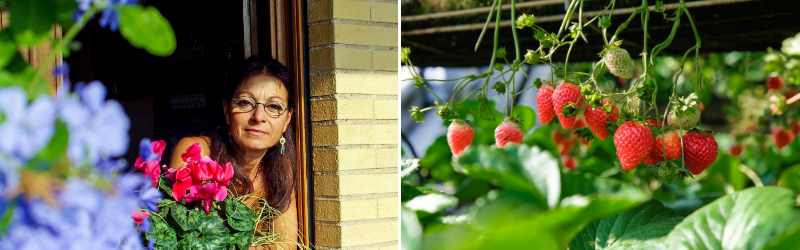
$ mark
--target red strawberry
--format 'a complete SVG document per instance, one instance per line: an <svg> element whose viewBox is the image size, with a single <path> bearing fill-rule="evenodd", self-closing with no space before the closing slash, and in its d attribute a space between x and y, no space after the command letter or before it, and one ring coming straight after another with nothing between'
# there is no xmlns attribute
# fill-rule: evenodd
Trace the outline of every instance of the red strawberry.
<svg viewBox="0 0 800 250"><path fill-rule="evenodd" d="M523 137L523 132L520 128L518 124L519 123L518 119L509 117L505 117L504 122L499 125L495 130L496 144L498 148L503 148L508 142L514 143L518 145L521 144Z"/></svg>
<svg viewBox="0 0 800 250"><path fill-rule="evenodd" d="M787 99L789 99L793 97L799 93L793 88L789 86L784 94L784 97Z"/></svg>
<svg viewBox="0 0 800 250"><path fill-rule="evenodd" d="M662 121L656 121L656 119L648 119L643 123L648 124L654 126L656 128L662 128Z"/></svg>
<svg viewBox="0 0 800 250"><path fill-rule="evenodd" d="M537 91L536 102L537 108L539 121L543 124L548 124L554 118L555 114L552 101L552 97L554 92L553 88L550 86L544 85Z"/></svg>
<svg viewBox="0 0 800 250"><path fill-rule="evenodd" d="M584 112L584 116L585 116L590 128L594 133L600 140L604 140L610 135L606 127L608 119L615 122L618 120L619 110L616 106L613 109L613 114L607 114L602 110L602 106L598 106L597 108L593 108L587 105L587 107ZM605 99L602 101L605 103L611 103L611 100Z"/></svg>
<svg viewBox="0 0 800 250"><path fill-rule="evenodd" d="M735 157L740 155L741 154L743 150L743 146L741 144L735 143L734 144L730 146L729 150L730 150L731 155Z"/></svg>
<svg viewBox="0 0 800 250"><path fill-rule="evenodd" d="M701 173L714 162L718 154L718 145L714 137L710 134L702 135L697 132L691 132L683 135L684 147L684 154L685 158L684 161L688 169L692 174L697 175Z"/></svg>
<svg viewBox="0 0 800 250"><path fill-rule="evenodd" d="M776 76L774 77L768 77L766 81L766 85L768 89L775 90L779 89L783 87L783 84L782 80L780 76Z"/></svg>
<svg viewBox="0 0 800 250"><path fill-rule="evenodd" d="M577 119L571 128L572 130L577 129L582 127L586 127L587 125L587 124L586 120L581 118L582 119Z"/></svg>
<svg viewBox="0 0 800 250"><path fill-rule="evenodd" d="M648 157L655 143L655 141L650 130L642 124L630 121L627 121L620 126L616 131L614 141L617 151L617 156L619 157L623 170L631 170L645 161Z"/></svg>
<svg viewBox="0 0 800 250"><path fill-rule="evenodd" d="M791 133L791 132L785 130L780 128L778 128L773 130L773 134L776 146L777 146L779 150L786 146L787 145L792 141L793 137Z"/></svg>
<svg viewBox="0 0 800 250"><path fill-rule="evenodd" d="M567 155L573 146L574 146L578 139L577 137L576 137L571 138L571 139L563 141L561 145L562 147L561 152L560 150L560 155Z"/></svg>
<svg viewBox="0 0 800 250"><path fill-rule="evenodd" d="M672 131L668 131L661 135L655 138L655 145L648 158L645 162L650 165L655 165L655 164L664 160L664 150L662 147L666 148L666 154L667 160L672 160L677 159L681 157L681 152L680 137L676 132ZM662 136L665 138L662 143Z"/></svg>
<svg viewBox="0 0 800 250"><path fill-rule="evenodd" d="M565 141L564 138L564 134L558 131L554 131L553 137L555 145L559 145Z"/></svg>
<svg viewBox="0 0 800 250"><path fill-rule="evenodd" d="M792 128L792 133L794 136L798 136L796 135L800 134L800 122L794 121L790 121L789 124Z"/></svg>
<svg viewBox="0 0 800 250"><path fill-rule="evenodd" d="M575 168L576 163L574 158L564 155L565 156L561 156L561 158L565 168L571 169L574 170Z"/></svg>
<svg viewBox="0 0 800 250"><path fill-rule="evenodd" d="M460 120L456 119L450 124L448 128L447 139L453 155L457 156L467 147L471 145L474 137L474 129L464 120Z"/></svg>
<svg viewBox="0 0 800 250"><path fill-rule="evenodd" d="M555 91L552 98L553 106L556 115L561 123L562 127L566 129L572 127L575 121L575 116L565 117L567 116L561 113L564 109L562 105L565 105L571 103L577 103L577 107L579 108L583 105L583 100L580 89L578 86L568 83L562 80L559 87Z"/></svg>

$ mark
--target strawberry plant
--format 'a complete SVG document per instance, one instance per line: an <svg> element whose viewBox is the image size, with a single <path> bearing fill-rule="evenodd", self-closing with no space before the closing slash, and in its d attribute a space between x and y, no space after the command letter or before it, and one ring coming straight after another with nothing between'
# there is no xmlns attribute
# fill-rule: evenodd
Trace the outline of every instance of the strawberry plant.
<svg viewBox="0 0 800 250"><path fill-rule="evenodd" d="M584 16L584 0L571 0L558 30L547 30L537 24L536 16L525 14L517 16L514 0L510 8L514 52L498 46L502 1L494 1L474 49L478 49L491 22L495 22L493 52L485 72L452 79L428 79L419 74L410 59L410 49L402 48L401 57L415 86L431 93L435 100L433 107L412 107L411 116L416 122L425 122L424 112L435 110L447 126L459 128L465 119L470 123L475 138L465 145L449 143L451 136L437 138L420 159L406 160L402 167L401 202L401 245L403 249L468 249L505 248L566 249L780 249L800 243L800 211L794 209L800 183L800 140L795 140L799 109L791 105L800 98L792 87L800 84L800 36L785 40L781 51L770 50L766 53L735 52L700 56L701 37L684 0L679 0L673 13L667 13L659 0L654 7L645 1L633 8L625 22L615 26L610 17L619 1L610 0L596 16ZM593 63L569 63L570 52L587 39L584 29L599 28L604 45ZM648 21L654 11L673 24L669 37L649 48ZM549 67L549 78L534 78L530 87L519 89L515 78L528 76L522 65ZM680 30L695 44L676 57L657 55L668 49ZM633 21L641 21L643 41L629 45L618 36ZM522 48L517 29L532 29L539 47ZM518 103L519 94L536 87L536 111ZM454 91L447 95L433 91L427 84L438 81L450 84ZM704 124L705 118L723 113L730 126L723 128L717 124ZM558 59L556 51L567 49L566 57ZM608 78L620 81L621 85L609 84ZM496 111L496 100L506 107ZM488 98L495 91L502 99ZM720 95L728 98L725 102L718 101ZM731 135L719 133L729 128ZM543 125L534 128L537 119Z"/></svg>

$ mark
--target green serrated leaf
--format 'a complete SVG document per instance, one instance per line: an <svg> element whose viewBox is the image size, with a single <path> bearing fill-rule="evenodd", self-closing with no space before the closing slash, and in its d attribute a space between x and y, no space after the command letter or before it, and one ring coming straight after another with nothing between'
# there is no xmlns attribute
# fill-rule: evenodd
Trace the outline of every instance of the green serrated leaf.
<svg viewBox="0 0 800 250"><path fill-rule="evenodd" d="M201 223L197 230L201 232L200 245L200 249L217 249L222 248L227 245L229 234L229 230L224 224L221 218L213 216L199 216Z"/></svg>
<svg viewBox="0 0 800 250"><path fill-rule="evenodd" d="M419 167L419 159L404 159L401 163L401 178L405 178L409 176L416 171Z"/></svg>
<svg viewBox="0 0 800 250"><path fill-rule="evenodd" d="M118 7L119 13L119 28L120 34L130 42L135 47L144 49L154 55L163 57L172 54L176 48L176 40L174 32L169 22L155 7L151 6L144 7L140 5Z"/></svg>
<svg viewBox="0 0 800 250"><path fill-rule="evenodd" d="M255 228L256 224L252 219L244 219L242 220L236 219L232 217L228 217L227 221L230 226L234 229L240 231L247 231L252 229Z"/></svg>
<svg viewBox="0 0 800 250"><path fill-rule="evenodd" d="M253 232L249 231L244 231L242 232L236 232L229 235L228 239L228 243L231 244L236 245L237 249L247 250L251 244L252 240Z"/></svg>
<svg viewBox="0 0 800 250"><path fill-rule="evenodd" d="M254 212L244 204L236 199L227 198L224 200L225 206L225 212L228 217L243 220L256 218Z"/></svg>
<svg viewBox="0 0 800 250"><path fill-rule="evenodd" d="M666 207L660 202L656 200L652 200L629 210L617 215L592 222L577 235L570 243L569 249L584 250L593 249L601 249L623 243L632 242L661 237L667 235L683 218L674 211Z"/></svg>
<svg viewBox="0 0 800 250"><path fill-rule="evenodd" d="M425 122L425 118L424 113L418 108L420 107L412 107L412 109L408 111L411 113L411 117L416 121L414 122Z"/></svg>
<svg viewBox="0 0 800 250"><path fill-rule="evenodd" d="M184 238L179 241L178 242L176 248L180 250L187 249L185 250L193 249L197 249L199 245L199 241L196 237L188 238ZM199 236L199 231L198 234Z"/></svg>
<svg viewBox="0 0 800 250"><path fill-rule="evenodd" d="M174 182L165 176L163 175L162 174L159 178L159 181L158 186L163 190L171 197L172 197L172 187L174 184Z"/></svg>
<svg viewBox="0 0 800 250"><path fill-rule="evenodd" d="M601 17L598 22L598 26L601 28L607 28L611 26L612 24L610 16L603 16L605 17Z"/></svg>
<svg viewBox="0 0 800 250"><path fill-rule="evenodd" d="M174 202L171 206L171 214L173 219L179 224L181 228L187 231L189 230L196 229L201 225L200 217L203 213L195 209L189 210L184 206Z"/></svg>
<svg viewBox="0 0 800 250"><path fill-rule="evenodd" d="M504 58L506 55L506 51L504 47L499 47L495 52L496 57L499 58Z"/></svg>
<svg viewBox="0 0 800 250"><path fill-rule="evenodd" d="M173 247L177 244L177 240L175 232L165 221L161 220L151 221L152 225L151 229L152 231L152 235L150 240L156 244L162 246Z"/></svg>

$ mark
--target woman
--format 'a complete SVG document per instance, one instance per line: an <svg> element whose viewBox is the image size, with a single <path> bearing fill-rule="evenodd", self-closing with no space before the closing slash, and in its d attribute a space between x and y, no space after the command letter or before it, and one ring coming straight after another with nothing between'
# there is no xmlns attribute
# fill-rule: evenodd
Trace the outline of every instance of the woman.
<svg viewBox="0 0 800 250"><path fill-rule="evenodd" d="M282 212L283 216L273 220L274 230L282 237L275 241L285 243L280 246L270 245L270 249L295 249L294 245L286 243L297 241L297 212L294 189L296 178L294 128L292 121L294 97L293 78L289 70L279 62L273 59L263 59L256 56L246 59L242 66L229 72L225 83L215 92L222 101L225 124L221 122L217 130L195 137L184 138L176 145L171 157L170 166L177 168L185 164L180 156L192 144L199 143L202 155L206 155L220 163L231 162L234 167L234 173L229 190L235 190L236 195L252 194L265 198L270 206Z"/></svg>

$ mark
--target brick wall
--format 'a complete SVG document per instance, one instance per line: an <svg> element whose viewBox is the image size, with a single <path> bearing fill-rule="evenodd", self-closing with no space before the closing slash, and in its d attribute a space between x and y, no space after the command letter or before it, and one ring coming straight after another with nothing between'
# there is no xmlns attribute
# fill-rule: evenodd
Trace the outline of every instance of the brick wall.
<svg viewBox="0 0 800 250"><path fill-rule="evenodd" d="M312 0L307 3L309 38L310 78L314 180L315 238L317 249L398 249L398 135L398 82L397 78L398 54L397 0Z"/></svg>

